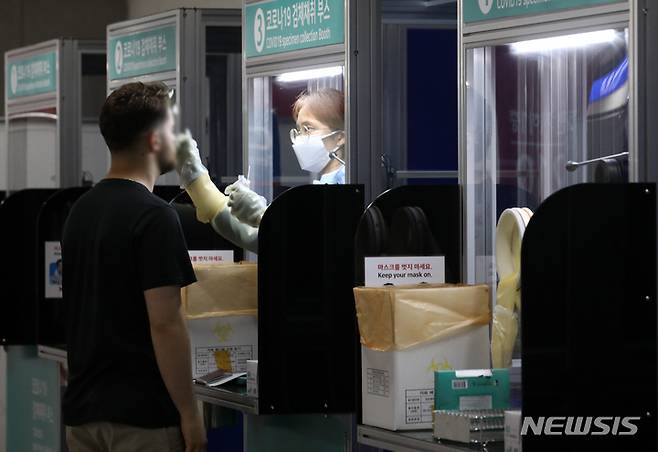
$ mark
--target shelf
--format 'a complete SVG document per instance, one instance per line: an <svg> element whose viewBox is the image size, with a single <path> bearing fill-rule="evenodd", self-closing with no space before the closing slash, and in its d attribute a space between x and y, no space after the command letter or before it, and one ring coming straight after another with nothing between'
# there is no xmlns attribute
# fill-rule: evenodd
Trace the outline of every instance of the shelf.
<svg viewBox="0 0 658 452"><path fill-rule="evenodd" d="M413 431L402 431L396 432L363 425L359 425L357 429L358 441L361 444L384 449L394 452L472 452L476 451L497 452L503 452L504 448L503 443L494 443L490 444L485 447L473 445L446 444L434 439L431 430Z"/></svg>
<svg viewBox="0 0 658 452"><path fill-rule="evenodd" d="M232 386L228 385L223 388L211 388L194 384L194 391L197 398L202 401L211 404L233 409L249 414L258 414L258 399L246 396L244 386ZM39 345L37 349L39 357L66 365L67 363L67 352L63 349L49 346Z"/></svg>
<svg viewBox="0 0 658 452"><path fill-rule="evenodd" d="M203 402L240 411L246 414L259 415L258 404L258 399L246 395L244 390L233 390L226 388L215 388L194 384L194 391L197 399Z"/></svg>

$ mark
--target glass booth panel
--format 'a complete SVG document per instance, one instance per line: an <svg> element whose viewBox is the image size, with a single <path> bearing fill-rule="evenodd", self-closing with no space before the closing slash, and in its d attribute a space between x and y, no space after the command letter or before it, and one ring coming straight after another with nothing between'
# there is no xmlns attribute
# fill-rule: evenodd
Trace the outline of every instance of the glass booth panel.
<svg viewBox="0 0 658 452"><path fill-rule="evenodd" d="M415 185L426 184L456 184L458 180L458 93L456 89L458 74L457 30L453 28L424 25L414 25L385 22L383 26L382 79L383 83L381 101L383 118L381 166L386 175L385 189L407 184ZM392 124L396 127L385 127Z"/></svg>
<svg viewBox="0 0 658 452"><path fill-rule="evenodd" d="M242 101L241 97L242 83L241 31L239 27L219 26L206 26L206 43L204 91L207 94L203 96L207 103L204 107L206 132L208 136L208 168L212 177L223 183L232 183L238 174L242 173Z"/></svg>
<svg viewBox="0 0 658 452"><path fill-rule="evenodd" d="M7 123L7 148L8 152L7 165L7 179L9 191L15 191L27 188L55 188L59 186L58 174L59 170L57 116L53 113L40 112L26 114L10 118Z"/></svg>
<svg viewBox="0 0 658 452"><path fill-rule="evenodd" d="M81 85L80 89L81 109L81 123L80 134L82 183L95 183L101 180L106 174L109 168L109 151L99 129L98 120L101 109L106 97L106 55L102 53L82 53L81 58Z"/></svg>
<svg viewBox="0 0 658 452"><path fill-rule="evenodd" d="M314 183L345 183L346 141L345 126L344 69L341 65L327 68L282 73L274 76L255 77L248 79L248 173L254 190L270 201L281 193L291 187Z"/></svg>
<svg viewBox="0 0 658 452"><path fill-rule="evenodd" d="M181 126L180 115L181 117L178 92L175 81L169 80L163 81L169 89L170 104L171 106L175 121L175 132L178 133L183 132L183 128ZM157 180L155 185L180 185L179 178L175 170L169 172L160 176Z"/></svg>
<svg viewBox="0 0 658 452"><path fill-rule="evenodd" d="M478 282L496 283L496 275L493 261L495 226L502 211L511 207L528 207L533 211L549 195L569 185L586 182L628 182L628 31L624 29L608 29L579 34L524 41L501 45L469 49L466 53L466 157L467 253L474 261L469 262L468 278ZM604 161L588 162L605 156L612 156Z"/></svg>

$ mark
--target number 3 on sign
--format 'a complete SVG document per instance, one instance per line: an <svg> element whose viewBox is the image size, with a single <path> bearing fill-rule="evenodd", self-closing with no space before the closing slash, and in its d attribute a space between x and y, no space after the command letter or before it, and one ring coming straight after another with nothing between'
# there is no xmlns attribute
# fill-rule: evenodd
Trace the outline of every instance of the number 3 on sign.
<svg viewBox="0 0 658 452"><path fill-rule="evenodd" d="M266 27L264 14L262 9L258 8L255 15L254 28L254 40L256 49L258 53L262 52L264 47L265 41L265 33Z"/></svg>

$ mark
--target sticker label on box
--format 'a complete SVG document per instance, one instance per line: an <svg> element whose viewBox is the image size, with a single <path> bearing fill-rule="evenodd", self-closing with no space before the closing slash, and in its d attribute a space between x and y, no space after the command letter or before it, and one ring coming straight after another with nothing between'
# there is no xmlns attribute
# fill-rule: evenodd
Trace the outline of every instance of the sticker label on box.
<svg viewBox="0 0 658 452"><path fill-rule="evenodd" d="M445 283L445 256L410 256L408 257L369 257L365 258L365 286L370 287L381 287L385 285L406 285L423 283L434 284Z"/></svg>
<svg viewBox="0 0 658 452"><path fill-rule="evenodd" d="M390 393L390 385L389 372L380 369L368 368L367 371L367 381L368 393L374 395L385 397L389 397Z"/></svg>
<svg viewBox="0 0 658 452"><path fill-rule="evenodd" d="M253 359L254 350L252 345L237 345L233 346L213 347L197 347L195 350L195 375L204 375L218 369L215 354L217 352L225 352L229 354L231 362L232 372L247 372L247 360Z"/></svg>
<svg viewBox="0 0 658 452"><path fill-rule="evenodd" d="M406 390L405 392L406 424L410 424L431 423L434 406L434 389L419 389L417 390Z"/></svg>
<svg viewBox="0 0 658 452"><path fill-rule="evenodd" d="M481 395L479 396L459 396L459 410L473 410L488 409L492 409L492 395Z"/></svg>

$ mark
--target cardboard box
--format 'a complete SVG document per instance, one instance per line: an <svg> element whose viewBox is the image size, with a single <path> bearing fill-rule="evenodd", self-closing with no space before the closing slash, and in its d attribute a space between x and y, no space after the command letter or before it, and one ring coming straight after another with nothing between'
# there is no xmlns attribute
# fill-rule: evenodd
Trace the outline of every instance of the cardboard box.
<svg viewBox="0 0 658 452"><path fill-rule="evenodd" d="M229 316L221 317L187 320L191 344L193 379L218 369L218 362L230 361L230 369L222 369L234 372L247 372L247 360L258 359L258 324L256 316Z"/></svg>
<svg viewBox="0 0 658 452"><path fill-rule="evenodd" d="M497 409L501 410L509 408L509 398L510 390L508 369L478 369L474 370L463 370L439 371L435 373L435 410L486 410Z"/></svg>
<svg viewBox="0 0 658 452"><path fill-rule="evenodd" d="M362 347L362 411L364 424L394 430L431 429L434 406L434 372L443 369L485 368L490 366L489 326L490 318L488 286L446 285L424 285L376 288L354 288Z"/></svg>
<svg viewBox="0 0 658 452"><path fill-rule="evenodd" d="M489 351L489 326L471 326L467 330L437 342L433 342L406 350L382 352L362 347L362 380L363 424L394 430L431 429L434 406L434 371L443 368L488 367L490 362Z"/></svg>
<svg viewBox="0 0 658 452"><path fill-rule="evenodd" d="M258 398L258 360L247 360L247 396Z"/></svg>
<svg viewBox="0 0 658 452"><path fill-rule="evenodd" d="M522 438L521 434L522 414L520 410L511 410L505 412L504 448L505 452L522 452Z"/></svg>
<svg viewBox="0 0 658 452"><path fill-rule="evenodd" d="M247 372L247 360L257 359L258 330L257 313L257 264L247 263L237 264L195 264L194 268L198 281L182 290L182 300L186 315L191 344L192 369L194 379L220 368L230 372Z"/></svg>

